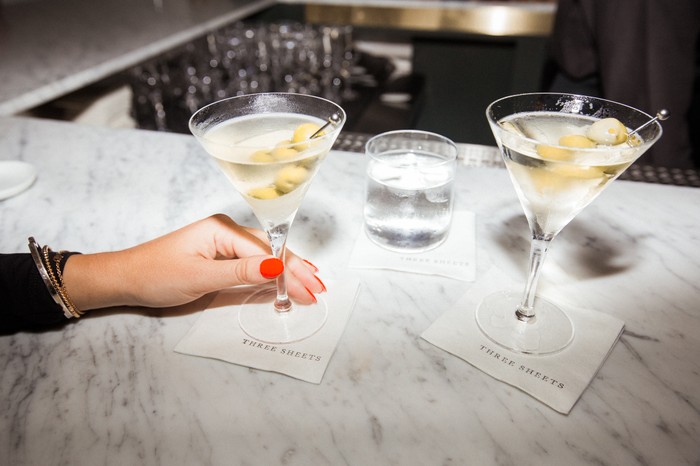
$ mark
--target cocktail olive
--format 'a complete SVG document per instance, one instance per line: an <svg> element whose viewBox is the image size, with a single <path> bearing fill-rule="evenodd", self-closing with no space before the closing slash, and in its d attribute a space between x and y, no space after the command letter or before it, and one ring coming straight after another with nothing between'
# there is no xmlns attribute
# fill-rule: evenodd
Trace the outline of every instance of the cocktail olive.
<svg viewBox="0 0 700 466"><path fill-rule="evenodd" d="M605 118L595 122L588 128L587 135L588 138L599 144L610 145L620 144L626 141L628 136L627 129L624 124L615 118Z"/></svg>

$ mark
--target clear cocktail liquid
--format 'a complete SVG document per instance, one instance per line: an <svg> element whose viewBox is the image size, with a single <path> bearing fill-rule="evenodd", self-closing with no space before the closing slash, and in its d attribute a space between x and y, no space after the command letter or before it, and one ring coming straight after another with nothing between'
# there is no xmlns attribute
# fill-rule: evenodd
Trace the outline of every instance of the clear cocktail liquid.
<svg viewBox="0 0 700 466"><path fill-rule="evenodd" d="M330 148L330 144L323 142L295 147L299 150L290 150L276 157L274 149L279 146L285 147L290 146L294 131L300 124L313 123L320 127L325 122L309 116L289 113L269 113L257 115L239 117L224 122L207 131L203 142L209 153L213 155L224 173L252 208L259 221L264 227L269 228L291 221L300 205L306 191L311 181ZM254 158L262 152L263 159Z"/></svg>
<svg viewBox="0 0 700 466"><path fill-rule="evenodd" d="M420 252L437 246L445 240L448 234L452 215L452 182L454 175L453 165L444 163L444 158L429 153L419 152L389 152L378 156L379 160L371 160L368 164L367 173L368 177L365 210L365 229L370 239L386 248L404 252Z"/></svg>
<svg viewBox="0 0 700 466"><path fill-rule="evenodd" d="M532 112L513 115L499 122L503 129L518 135L526 136L529 140L518 137L503 143L504 159L525 212L537 236L549 237L557 233L600 194L606 185L619 176L637 156L639 149L624 143L616 146L599 146L594 149L556 148L547 144L557 145L560 137L571 134L585 135L586 129L597 119L590 117L552 112Z"/></svg>

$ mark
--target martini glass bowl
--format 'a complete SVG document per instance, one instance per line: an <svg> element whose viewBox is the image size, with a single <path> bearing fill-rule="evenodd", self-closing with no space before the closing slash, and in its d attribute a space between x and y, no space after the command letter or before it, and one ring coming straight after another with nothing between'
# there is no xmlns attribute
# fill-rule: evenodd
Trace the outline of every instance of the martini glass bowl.
<svg viewBox="0 0 700 466"><path fill-rule="evenodd" d="M251 208L269 238L272 254L284 261L286 242L290 227L313 178L337 137L346 119L343 109L331 101L313 96L289 93L261 93L234 97L218 101L199 109L190 119L189 128L201 145L216 161L220 168ZM252 338L267 343L283 344L302 340L316 333L325 323L327 316L327 305L320 296L315 304L303 305L291 302L287 293L286 277L284 272L276 278L276 288L264 287L251 294L242 304L239 310L239 322L243 331Z"/></svg>
<svg viewBox="0 0 700 466"><path fill-rule="evenodd" d="M527 219L531 235L531 244L528 279L523 293L499 292L484 298L476 312L476 320L482 332L494 342L513 351L528 354L550 354L564 349L573 341L575 330L570 318L559 306L535 294L549 244L564 227L630 165L662 136L661 125L649 115L626 105L598 98L569 94L537 93L508 96L494 102L486 109L486 116Z"/></svg>

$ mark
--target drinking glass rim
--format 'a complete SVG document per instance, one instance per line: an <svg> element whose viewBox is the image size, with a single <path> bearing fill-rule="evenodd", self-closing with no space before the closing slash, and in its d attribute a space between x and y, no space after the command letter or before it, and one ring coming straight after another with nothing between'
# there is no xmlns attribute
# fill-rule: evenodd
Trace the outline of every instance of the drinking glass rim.
<svg viewBox="0 0 700 466"><path fill-rule="evenodd" d="M370 144L380 138L388 136L393 136L401 134L420 135L424 135L434 137L438 139L442 142L446 143L454 149L451 154L447 155L443 154L438 154L441 158L440 162L436 162L429 165L431 167L435 167L440 165L454 163L457 159L459 154L459 150L456 143L449 138L440 134L423 130L393 130L375 135L368 140L365 144L365 153L374 160L381 163L386 163L386 160L376 157L379 155L386 152L374 153L370 152L369 149Z"/></svg>
<svg viewBox="0 0 700 466"><path fill-rule="evenodd" d="M324 130L324 134L313 139L315 141L323 141L335 138L336 134L341 131L347 117L346 113L342 107L334 102L321 97L305 94L282 92L265 92L233 96L217 100L206 105L196 110L189 119L188 124L191 133L197 138L203 141L221 146L255 150L254 149L270 148L270 145L255 145L249 146L241 144L227 143L222 143L205 137L206 131L199 130L194 122L195 118L213 107L230 101L239 99L272 96L284 97L291 96L307 99L322 101L327 103L335 107L337 112L341 117L338 123L334 124L331 131ZM303 141L301 142L275 145L274 147L287 148L293 148L307 142ZM228 118L223 120L215 126L225 122L233 118ZM278 112L265 112L260 114L272 114ZM315 117L316 116L303 113L298 114ZM249 115L254 115L257 113L250 113ZM248 115L242 115L239 117L248 116Z"/></svg>
<svg viewBox="0 0 700 466"><path fill-rule="evenodd" d="M487 106L485 113L487 119L489 123L499 128L499 131L504 131L498 123L501 120L496 120L491 115L491 109L500 102L518 97L557 96L568 97L592 100L617 105L631 110L645 116L652 121L652 116L643 111L629 105L608 99L580 94L555 92L534 92L532 93L523 93L510 95L499 98ZM641 144L634 146L620 147L624 142L617 145L604 145L591 148L575 148L552 143L546 143L520 134L512 133L519 138L530 143L537 144L545 144L554 148L560 148L569 150L573 149L577 152L584 153L596 153L609 151L613 149L641 148L645 147L647 149L653 145L663 134L663 128L658 120L653 123L658 127L658 136L649 140L644 140Z"/></svg>

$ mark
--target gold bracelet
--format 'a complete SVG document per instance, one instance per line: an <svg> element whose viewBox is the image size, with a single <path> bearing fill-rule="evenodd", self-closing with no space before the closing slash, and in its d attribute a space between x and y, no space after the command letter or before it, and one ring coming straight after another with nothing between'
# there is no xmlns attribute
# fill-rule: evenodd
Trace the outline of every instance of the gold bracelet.
<svg viewBox="0 0 700 466"><path fill-rule="evenodd" d="M55 253L54 258L55 265L59 283L60 285L60 289L63 293L62 296L65 300L69 308L75 311L82 316L85 312L77 308L70 297L67 291L63 277L61 269L60 264L63 258L63 254L67 251L60 251Z"/></svg>
<svg viewBox="0 0 700 466"><path fill-rule="evenodd" d="M30 252L40 275L50 295L56 304L60 306L62 309L66 318L78 317L77 315L73 314L61 298L56 287L51 279L42 259L39 252L40 246L38 245L33 237L29 237L28 240Z"/></svg>
<svg viewBox="0 0 700 466"><path fill-rule="evenodd" d="M54 260L56 265L56 269L61 286L61 288L64 292L64 296L70 308L74 310L80 315L84 315L85 311L78 309L73 302L68 293L66 288L61 269L60 264L63 258L63 254L66 251L60 251L54 255Z"/></svg>
<svg viewBox="0 0 700 466"><path fill-rule="evenodd" d="M42 249L46 267L47 268L50 280L57 290L60 297L64 305L74 317L79 318L83 313L77 310L73 304L66 291L62 279L59 281L53 271L51 266L49 253L51 252L50 248L45 245ZM60 277L60 257L57 263L57 272Z"/></svg>

